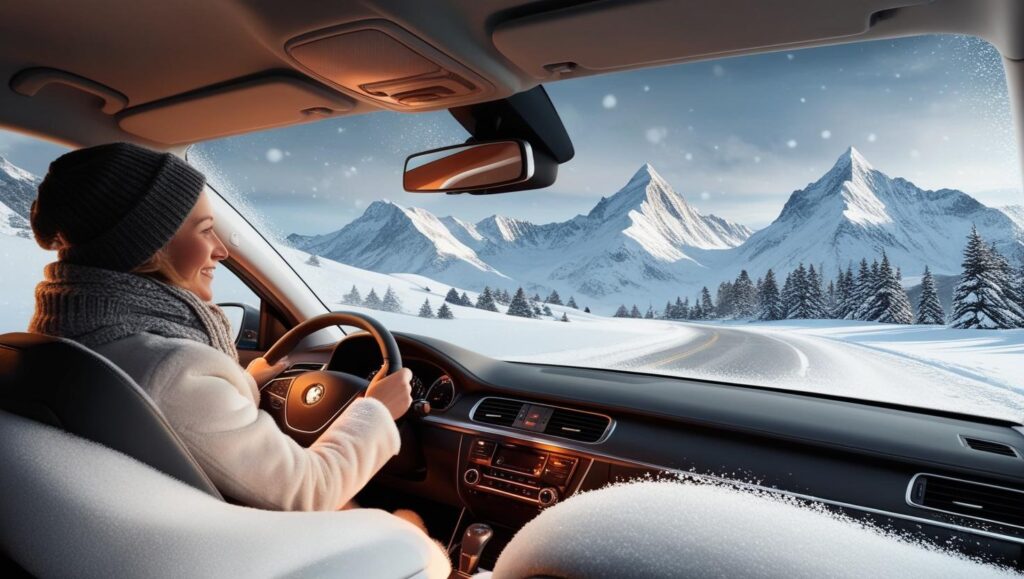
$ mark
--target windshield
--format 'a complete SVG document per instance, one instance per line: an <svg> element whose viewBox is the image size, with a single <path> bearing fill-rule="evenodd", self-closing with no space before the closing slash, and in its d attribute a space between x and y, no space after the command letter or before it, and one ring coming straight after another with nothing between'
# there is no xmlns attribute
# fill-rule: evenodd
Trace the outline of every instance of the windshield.
<svg viewBox="0 0 1024 579"><path fill-rule="evenodd" d="M1024 265L1024 213L1018 159L1000 56L989 44L967 37L927 36L734 58L562 81L545 86L576 147L576 158L560 167L557 183L544 190L485 196L412 194L402 191L402 167L407 154L464 142L468 135L447 112L410 115L381 113L324 121L194 145L188 156L264 233L329 307L368 312L393 329L431 336L504 360L615 369L815 392L1018 420L1024 417Z"/></svg>

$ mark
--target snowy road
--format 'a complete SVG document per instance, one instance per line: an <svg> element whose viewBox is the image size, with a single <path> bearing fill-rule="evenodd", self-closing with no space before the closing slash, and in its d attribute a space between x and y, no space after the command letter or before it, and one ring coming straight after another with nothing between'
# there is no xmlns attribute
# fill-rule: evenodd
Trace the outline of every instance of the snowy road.
<svg viewBox="0 0 1024 579"><path fill-rule="evenodd" d="M683 324L693 332L688 339L670 347L616 364L623 369L746 384L825 393L856 398L866 398L986 416L1020 420L1024 417L1024 391L989 383L931 364L847 342L778 328Z"/></svg>

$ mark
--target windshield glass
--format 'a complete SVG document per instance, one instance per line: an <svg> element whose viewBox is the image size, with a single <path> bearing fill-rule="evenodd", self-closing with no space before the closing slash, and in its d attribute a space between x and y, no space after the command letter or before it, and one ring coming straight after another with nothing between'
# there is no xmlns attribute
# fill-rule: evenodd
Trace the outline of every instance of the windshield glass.
<svg viewBox="0 0 1024 579"><path fill-rule="evenodd" d="M545 86L576 147L576 158L560 167L557 183L544 190L485 196L404 193L401 185L406 155L464 142L468 135L447 112L410 115L383 113L331 120L203 143L191 147L188 159L206 172L213 184L261 229L330 308L368 311L392 329L432 336L504 360L606 368L816 392L1018 420L1024 417L1024 328L1024 256L1024 199L1001 58L989 44L967 37L929 36L742 57L561 81Z"/></svg>

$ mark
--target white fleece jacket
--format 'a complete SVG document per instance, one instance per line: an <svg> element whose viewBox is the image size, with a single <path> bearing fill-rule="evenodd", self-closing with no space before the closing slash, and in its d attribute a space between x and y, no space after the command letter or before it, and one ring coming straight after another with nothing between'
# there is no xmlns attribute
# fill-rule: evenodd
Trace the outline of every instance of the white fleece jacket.
<svg viewBox="0 0 1024 579"><path fill-rule="evenodd" d="M400 448L398 430L386 407L376 399L357 398L307 450L281 431L268 413L258 409L259 395L254 379L233 360L218 350L194 341L140 333L95 349L125 371L148 393L220 491L250 506L276 510L336 510L343 507Z"/></svg>

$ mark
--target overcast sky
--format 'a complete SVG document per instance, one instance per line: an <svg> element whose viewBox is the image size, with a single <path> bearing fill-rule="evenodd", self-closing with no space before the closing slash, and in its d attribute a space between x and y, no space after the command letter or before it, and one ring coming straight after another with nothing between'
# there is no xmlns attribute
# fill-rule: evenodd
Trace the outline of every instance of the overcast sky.
<svg viewBox="0 0 1024 579"><path fill-rule="evenodd" d="M590 210L600 197L613 194L647 161L698 209L758 228L773 221L791 192L819 178L849 145L855 146L879 171L909 179L922 188L960 188L990 206L1024 203L1004 75L998 53L986 43L971 38L933 36L794 51L635 71L547 84L547 89L576 147L576 158L561 167L557 183L546 190L490 196L415 195L402 191L400 170L408 153L462 142L468 136L446 112L417 115L382 113L263 132L202 144L191 153L212 174L210 179L241 194L281 232L321 233L339 228L360 215L368 203L382 198L472 220L498 213L542 223L563 220ZM0 136L0 154L40 175L58 149L8 134Z"/></svg>

